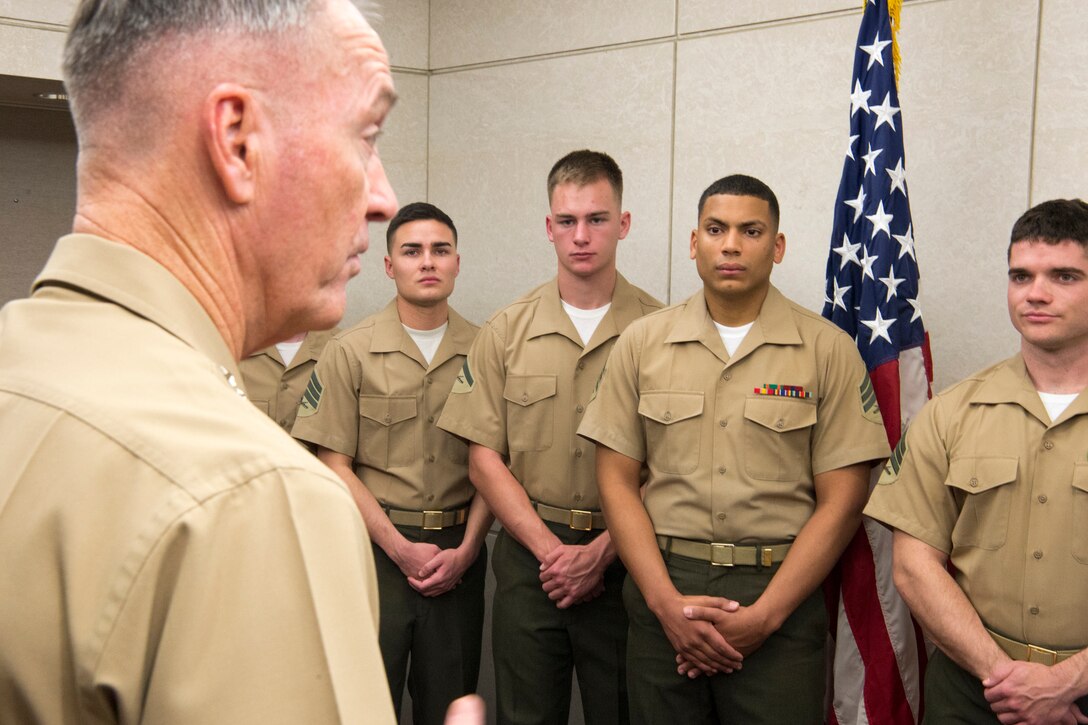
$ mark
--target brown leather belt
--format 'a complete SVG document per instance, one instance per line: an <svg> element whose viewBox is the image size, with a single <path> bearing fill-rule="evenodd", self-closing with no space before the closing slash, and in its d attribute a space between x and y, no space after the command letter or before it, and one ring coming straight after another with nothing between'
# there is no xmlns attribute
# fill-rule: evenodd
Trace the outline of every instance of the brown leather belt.
<svg viewBox="0 0 1088 725"><path fill-rule="evenodd" d="M1052 665L1059 663L1079 653L1081 649L1063 650L1055 650L1017 641L999 634L987 628L987 632L1001 648L1014 660Z"/></svg>
<svg viewBox="0 0 1088 725"><path fill-rule="evenodd" d="M767 545L746 545L727 543L709 543L658 535L657 540L659 548L663 551L710 563L715 566L731 567L736 566L753 566L768 567L783 560L791 547L790 543Z"/></svg>
<svg viewBox="0 0 1088 725"><path fill-rule="evenodd" d="M533 502L540 519L550 522L565 525L572 529L584 531L599 530L606 528L603 512L584 510L560 508L537 502Z"/></svg>
<svg viewBox="0 0 1088 725"><path fill-rule="evenodd" d="M392 523L401 526L417 527L426 530L440 530L452 526L464 524L468 517L469 505L460 508L443 511L439 510L409 511L383 507Z"/></svg>

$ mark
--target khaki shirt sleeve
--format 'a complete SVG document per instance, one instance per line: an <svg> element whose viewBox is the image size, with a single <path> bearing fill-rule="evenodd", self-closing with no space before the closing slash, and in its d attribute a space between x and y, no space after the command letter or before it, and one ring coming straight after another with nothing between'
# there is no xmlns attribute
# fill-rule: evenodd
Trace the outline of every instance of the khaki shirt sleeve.
<svg viewBox="0 0 1088 725"><path fill-rule="evenodd" d="M335 339L328 342L312 373L290 434L297 439L318 445L354 459L357 453L360 407L358 390L359 382L355 377L349 351L340 340Z"/></svg>
<svg viewBox="0 0 1088 725"><path fill-rule="evenodd" d="M636 338L637 328L628 328L619 338L613 348L598 382L596 391L587 409L578 431L579 435L639 461L644 461L646 456L645 432L639 414L638 367L638 354L641 346Z"/></svg>
<svg viewBox="0 0 1088 725"><path fill-rule="evenodd" d="M491 320L483 326L473 342L461 372L455 380L437 425L451 434L507 455L509 451L505 394L506 382L505 341Z"/></svg>
<svg viewBox="0 0 1088 725"><path fill-rule="evenodd" d="M376 581L370 544L350 497L338 481L297 470L274 470L220 494L185 512L156 543L127 592L117 592L119 615L103 638L94 681L133 687L116 695L123 722L153 722L161 725L299 723L394 723L394 718L377 639L378 613ZM156 654L148 681L130 676L148 651Z"/></svg>
<svg viewBox="0 0 1088 725"><path fill-rule="evenodd" d="M831 336L831 346L821 358L826 371L821 391L812 443L812 471L814 475L859 463L886 459L889 453L886 433L867 370L852 340L846 335L837 332Z"/></svg>
<svg viewBox="0 0 1088 725"><path fill-rule="evenodd" d="M886 465L865 509L865 514L926 543L947 554L952 550L951 536L961 509L951 488L946 485L949 472L948 456L940 416L940 398L928 402L909 426Z"/></svg>

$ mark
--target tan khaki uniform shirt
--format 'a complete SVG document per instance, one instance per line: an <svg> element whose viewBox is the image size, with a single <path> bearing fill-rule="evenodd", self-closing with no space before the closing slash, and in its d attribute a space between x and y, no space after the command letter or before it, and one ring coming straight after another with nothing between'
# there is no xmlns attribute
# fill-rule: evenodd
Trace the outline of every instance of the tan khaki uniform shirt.
<svg viewBox="0 0 1088 725"><path fill-rule="evenodd" d="M865 513L950 555L955 578L986 626L1012 639L1056 649L1081 649L1088 645L1088 393L1082 392L1053 424L1018 355L963 380L931 400L910 425L874 491Z"/></svg>
<svg viewBox="0 0 1088 725"><path fill-rule="evenodd" d="M158 725L304 723L394 723L377 640L377 594L370 543L353 501L338 478L298 446L235 390L236 364L205 311L169 272L130 247L86 235L62 237L29 299L12 302L0 312L0 723L154 723Z"/></svg>
<svg viewBox="0 0 1088 725"><path fill-rule="evenodd" d="M713 542L791 540L811 516L815 505L813 475L861 462L885 458L888 453L885 433L866 370L851 339L834 325L786 299L772 286L755 322L735 354L730 358L709 315L702 290L683 303L638 320L619 338L579 434L649 465L644 502L657 534Z"/></svg>
<svg viewBox="0 0 1088 725"><path fill-rule="evenodd" d="M404 510L445 510L466 505L475 493L467 474L467 443L435 426L478 329L450 308L447 330L429 366L401 322L394 300L383 310L332 339L315 368L317 405L304 404L292 431L294 436L353 458L356 475L383 505Z"/></svg>
<svg viewBox="0 0 1088 725"><path fill-rule="evenodd" d="M290 432L298 410L301 397L308 383L313 369L325 345L339 330L308 332L291 363L285 366L277 348L271 346L241 361L239 365L247 396L251 402L288 432Z"/></svg>
<svg viewBox="0 0 1088 725"><path fill-rule="evenodd" d="M508 456L512 473L524 487L531 499L553 506L591 510L600 509L595 470L595 447L576 436L576 430L608 355L621 331L639 317L662 306L656 299L618 275L611 306L586 346L561 304L556 279L542 285L494 315L482 329L469 354L464 380L455 385L439 424L443 429Z"/></svg>

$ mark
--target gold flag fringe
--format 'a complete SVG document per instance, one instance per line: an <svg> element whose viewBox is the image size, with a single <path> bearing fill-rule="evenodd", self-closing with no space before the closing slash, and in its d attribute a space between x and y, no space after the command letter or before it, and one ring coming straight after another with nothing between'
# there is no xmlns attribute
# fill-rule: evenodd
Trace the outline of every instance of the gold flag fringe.
<svg viewBox="0 0 1088 725"><path fill-rule="evenodd" d="M886 0L888 8L890 19L892 38L892 53L897 91L899 87L901 67L901 57L900 48L898 42L898 33L900 28L902 4L903 0ZM871 0L863 0L862 4L863 8L863 12Z"/></svg>

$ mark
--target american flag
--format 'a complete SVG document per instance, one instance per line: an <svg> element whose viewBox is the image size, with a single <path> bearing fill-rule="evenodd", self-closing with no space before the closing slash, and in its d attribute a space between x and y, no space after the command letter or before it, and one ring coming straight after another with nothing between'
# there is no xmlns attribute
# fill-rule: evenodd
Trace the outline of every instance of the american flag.
<svg viewBox="0 0 1088 725"><path fill-rule="evenodd" d="M906 179L902 121L895 72L893 24L897 29L899 4L896 0L867 0L859 32L850 92L850 136L835 206L823 315L853 336L868 368L892 448L929 395L932 366L918 298L919 275ZM866 518L829 580L829 592L838 602L831 723L845 725L917 723L922 718L921 683L926 656L923 638L891 581L891 533L878 523Z"/></svg>

